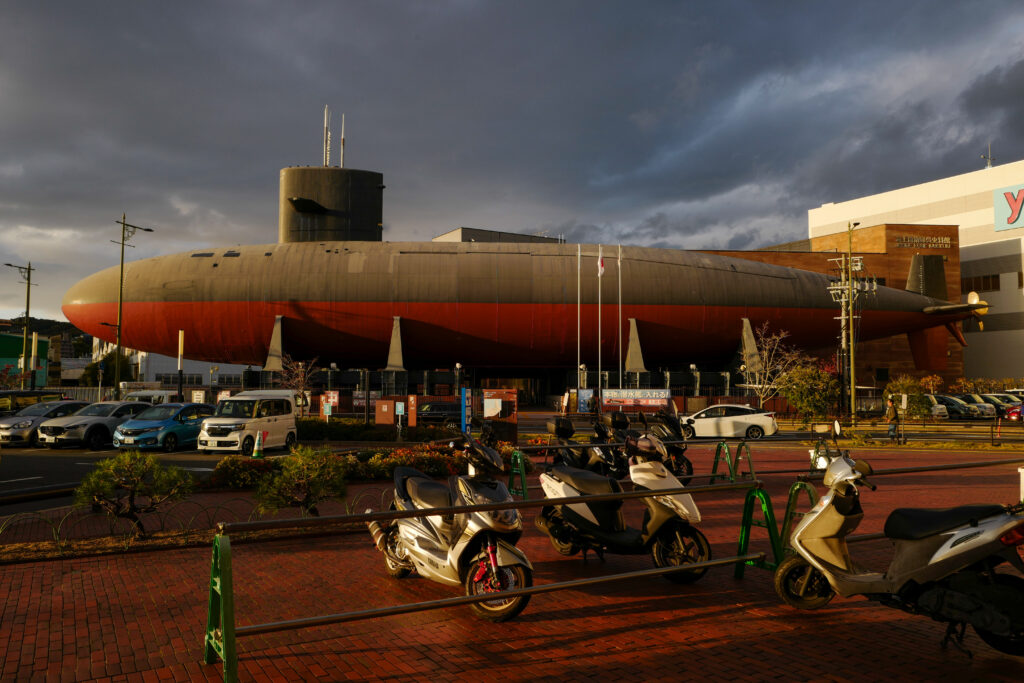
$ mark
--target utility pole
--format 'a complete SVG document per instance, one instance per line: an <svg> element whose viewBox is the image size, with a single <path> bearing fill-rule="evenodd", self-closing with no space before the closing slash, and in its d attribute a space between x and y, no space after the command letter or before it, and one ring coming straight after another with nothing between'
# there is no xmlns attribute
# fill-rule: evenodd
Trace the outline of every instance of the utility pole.
<svg viewBox="0 0 1024 683"><path fill-rule="evenodd" d="M860 222L850 222L848 226L848 245L847 262L849 271L848 278L849 343L850 406L851 421L856 424L856 395L855 372L855 350L854 295L853 281L855 268L852 249L852 237L853 229L858 226ZM862 259L859 259L859 266L856 270L862 270Z"/></svg>
<svg viewBox="0 0 1024 683"><path fill-rule="evenodd" d="M3 264L8 267L16 268L26 283L26 306L24 323L23 328L23 341L20 386L21 389L25 389L25 379L28 372L35 369L28 367L29 360L28 351L28 341L30 318L30 295L32 283L31 276L33 269L30 262L25 266L21 266L9 263ZM34 383L34 371L32 376Z"/></svg>
<svg viewBox="0 0 1024 683"><path fill-rule="evenodd" d="M120 262L119 281L118 304L116 326L116 348L114 390L115 400L120 400L121 396L120 389L121 354L122 344L122 319L124 276L124 246L134 246L127 243L138 230L153 233L154 229L132 225L126 223L126 216L123 212L121 221L117 221L121 226L121 240L118 242L111 240L112 243L120 244Z"/></svg>

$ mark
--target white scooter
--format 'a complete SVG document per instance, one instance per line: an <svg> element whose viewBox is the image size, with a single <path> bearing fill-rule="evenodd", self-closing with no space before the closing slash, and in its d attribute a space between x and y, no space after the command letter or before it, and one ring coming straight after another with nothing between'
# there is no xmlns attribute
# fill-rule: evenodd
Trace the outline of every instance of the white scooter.
<svg viewBox="0 0 1024 683"><path fill-rule="evenodd" d="M640 499L647 507L641 529L625 526L622 511L622 500L570 504L544 507L535 520L536 526L548 536L557 552L568 556L583 551L593 550L602 558L605 551L616 554L650 554L656 567L678 566L711 560L711 549L706 537L692 525L700 521L700 512L690 494L678 493ZM682 484L661 462L667 453L664 443L648 434L629 445L629 474L635 489L665 490L682 488ZM621 492L618 480L586 470L562 465L553 465L539 476L546 498L556 498ZM665 578L678 583L691 583L702 577L708 568L666 573Z"/></svg>
<svg viewBox="0 0 1024 683"><path fill-rule="evenodd" d="M857 566L850 556L845 538L855 530L863 516L857 487L876 488L864 478L873 473L869 464L844 453L832 458L826 469L824 483L829 489L792 533L791 544L796 553L781 562L774 575L775 592L789 605L804 610L823 608L836 594L846 597L861 595L890 607L926 616L948 624L943 646L950 642L966 652L962 644L966 625L970 624L982 640L1001 652L1024 657L1024 578L994 570L1005 562L1024 572L1018 546L1024 545L1024 505L971 505L939 510L905 508L892 511L883 531L895 546L893 558L885 573L869 572Z"/></svg>
<svg viewBox="0 0 1024 683"><path fill-rule="evenodd" d="M425 578L448 585L464 587L466 596L494 593L494 600L470 604L470 609L478 616L498 623L513 618L527 606L530 596L502 598L500 592L532 586L532 566L522 551L515 546L523 531L522 519L516 508L492 511L446 514L441 509L438 515L399 519L384 523L370 522L368 526L377 548L383 552L387 571L391 577L403 578L414 570ZM464 434L469 465L469 476L452 476L447 486L410 467L396 467L394 474L395 492L392 510L425 510L513 501L507 487L491 475L502 472L502 458L497 452Z"/></svg>

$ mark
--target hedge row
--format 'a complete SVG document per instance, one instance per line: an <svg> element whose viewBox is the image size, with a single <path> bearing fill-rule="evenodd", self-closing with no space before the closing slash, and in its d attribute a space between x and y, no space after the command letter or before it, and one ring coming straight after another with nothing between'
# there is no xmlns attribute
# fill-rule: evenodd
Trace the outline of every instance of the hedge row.
<svg viewBox="0 0 1024 683"><path fill-rule="evenodd" d="M466 473L468 464L465 454L446 445L417 444L393 449L375 449L333 456L340 460L345 481L368 480L391 480L396 467L402 466L411 467L433 477L443 477ZM218 488L248 489L256 487L263 478L282 469L282 459L253 459L232 455L224 458L218 463L209 480L210 486ZM506 471L515 448L512 444L503 442L497 447L505 462ZM532 469L532 464L527 457L526 462L528 471Z"/></svg>

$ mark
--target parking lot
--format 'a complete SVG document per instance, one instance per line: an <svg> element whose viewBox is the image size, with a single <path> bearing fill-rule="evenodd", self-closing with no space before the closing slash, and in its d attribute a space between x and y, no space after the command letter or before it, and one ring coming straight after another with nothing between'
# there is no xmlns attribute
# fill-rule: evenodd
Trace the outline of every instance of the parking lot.
<svg viewBox="0 0 1024 683"><path fill-rule="evenodd" d="M519 619L498 625L477 620L463 607L239 639L240 680L654 680L919 680L933 679L1019 681L1024 660L997 653L970 633L966 642L974 657L938 647L945 629L934 621L881 607L862 599L837 600L821 612L798 612L782 605L773 592L771 572L752 568L738 581L730 568L717 568L692 586L678 586L658 578L586 587L535 596ZM0 679L86 680L120 676L127 680L219 680L221 666L200 664L210 575L209 547L10 565L3 567L7 587L0 637L6 648ZM252 624L451 597L459 591L418 578L390 579L368 534L357 534L236 544L233 558L237 625ZM900 475L877 479L878 492L864 492L865 520L858 532L879 531L889 510L904 505L941 507L978 502L1013 502L1020 494L1016 466ZM649 556L607 556L604 561L561 557L533 527L530 512L521 546L535 566L535 585L651 567ZM735 555L743 492L699 497L702 525L717 557ZM879 468L977 460L977 454L899 449L873 449L858 453ZM759 471L806 467L807 448L758 443L751 454ZM884 541L859 544L853 552L872 569L886 563L889 549ZM793 475L765 475L765 483L779 515ZM689 452L699 473L709 471L715 451L709 446L692 446ZM766 550L764 530L754 530L754 549ZM354 486L353 490L384 487L384 483Z"/></svg>

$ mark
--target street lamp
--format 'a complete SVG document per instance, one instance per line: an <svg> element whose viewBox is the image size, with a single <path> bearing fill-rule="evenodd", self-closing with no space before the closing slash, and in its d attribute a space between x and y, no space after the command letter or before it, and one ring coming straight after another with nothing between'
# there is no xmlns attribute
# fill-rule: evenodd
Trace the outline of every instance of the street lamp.
<svg viewBox="0 0 1024 683"><path fill-rule="evenodd" d="M30 318L30 302L31 274L33 270L30 262L25 266L21 266L5 262L5 266L17 269L26 283L26 305L25 318L23 328L23 339L21 375L21 389L25 389L25 376L29 369L27 365L29 361L27 353L28 349L28 338ZM32 368L33 374L33 385L34 383L34 368Z"/></svg>
<svg viewBox="0 0 1024 683"><path fill-rule="evenodd" d="M460 395L460 387L461 389L460 381L460 377L462 366L458 361L455 365L455 391L456 395Z"/></svg>
<svg viewBox="0 0 1024 683"><path fill-rule="evenodd" d="M119 360L115 365L115 399L120 400L120 367L122 320L124 274L124 246L134 246L127 243L139 229L145 232L153 232L153 229L133 225L126 223L126 216L123 212L121 221L117 221L121 226L121 238L119 242L111 240L112 243L120 244L120 259L119 282L118 305L116 331L116 354Z"/></svg>
<svg viewBox="0 0 1024 683"><path fill-rule="evenodd" d="M578 381L578 386L581 388L586 388L586 373L587 369L585 364L581 363L579 366Z"/></svg>

